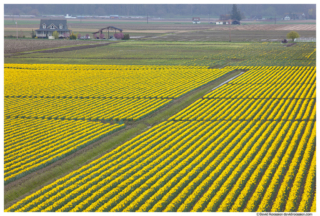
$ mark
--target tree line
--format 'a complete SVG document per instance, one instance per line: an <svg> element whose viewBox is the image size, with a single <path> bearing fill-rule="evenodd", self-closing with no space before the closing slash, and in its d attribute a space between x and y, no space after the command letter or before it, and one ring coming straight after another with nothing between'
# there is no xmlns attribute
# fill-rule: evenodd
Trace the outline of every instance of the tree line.
<svg viewBox="0 0 320 216"><path fill-rule="evenodd" d="M62 4L5 4L4 9L5 15L60 15L71 14L74 16L88 15L95 16L107 16L111 15L130 16L145 16L147 15L157 17L168 17L191 16L205 16L218 17L222 14L231 14L232 10L232 4L169 4L111 4L113 5L103 4L99 5L95 4ZM238 4L237 6L239 11L241 11L242 15L248 17L260 15L261 16L283 16L284 14L297 13L305 13L308 18L315 18L316 4L270 4L266 5L262 4Z"/></svg>

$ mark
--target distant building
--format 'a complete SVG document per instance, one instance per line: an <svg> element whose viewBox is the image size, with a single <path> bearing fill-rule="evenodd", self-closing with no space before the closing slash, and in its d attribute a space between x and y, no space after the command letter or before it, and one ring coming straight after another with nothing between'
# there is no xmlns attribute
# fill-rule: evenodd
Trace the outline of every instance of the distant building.
<svg viewBox="0 0 320 216"><path fill-rule="evenodd" d="M290 17L288 16L286 16L282 19L286 20L290 20Z"/></svg>
<svg viewBox="0 0 320 216"><path fill-rule="evenodd" d="M69 14L66 14L65 18L68 19L76 19L76 17L72 17L72 15L69 16Z"/></svg>
<svg viewBox="0 0 320 216"><path fill-rule="evenodd" d="M69 37L70 31L67 26L67 20L61 20L41 19L40 24L40 28L36 30L35 29L37 38L46 38L53 35L51 34L55 31L57 31L59 34L59 38L61 38L66 37L66 33Z"/></svg>
<svg viewBox="0 0 320 216"><path fill-rule="evenodd" d="M228 25L229 23L229 21L225 20L219 20L214 23L217 25Z"/></svg>
<svg viewBox="0 0 320 216"><path fill-rule="evenodd" d="M110 15L110 19L119 19L119 15Z"/></svg>
<svg viewBox="0 0 320 216"><path fill-rule="evenodd" d="M192 20L193 24L197 24L200 23L200 17L193 17Z"/></svg>
<svg viewBox="0 0 320 216"><path fill-rule="evenodd" d="M217 25L230 25L228 24L236 25L240 25L240 21L236 20L218 20L214 23Z"/></svg>
<svg viewBox="0 0 320 216"><path fill-rule="evenodd" d="M303 13L299 12L295 12L293 13L285 13L284 16L283 20L302 20L306 19L306 15Z"/></svg>
<svg viewBox="0 0 320 216"><path fill-rule="evenodd" d="M232 20L231 24L234 25L240 25L240 21L236 20Z"/></svg>

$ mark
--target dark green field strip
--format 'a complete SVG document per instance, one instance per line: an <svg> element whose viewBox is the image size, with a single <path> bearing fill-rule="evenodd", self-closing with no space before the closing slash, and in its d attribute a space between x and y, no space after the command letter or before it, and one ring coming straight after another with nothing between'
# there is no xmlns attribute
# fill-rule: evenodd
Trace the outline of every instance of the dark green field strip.
<svg viewBox="0 0 320 216"><path fill-rule="evenodd" d="M173 43L166 42L128 41L124 43L111 44L105 47L88 49L80 52L74 51L69 51L58 53L39 53L24 55L25 58L6 58L4 62L33 62L46 63L81 64L102 64L103 60L106 60L105 64L121 64L126 65L135 64L142 64L151 65L149 64L161 65L165 64L170 65L185 65L192 62L197 65L205 65L209 66L221 63L212 63L212 61L223 61L231 65L289 65L309 65L309 63L315 64L315 59L311 57L307 58L305 57L314 51L315 47L315 43L298 43L294 46L290 47L284 47L280 44L276 43L228 43L230 44L215 42L206 43L196 42L171 42ZM207 45L201 45L201 50L196 44L209 44ZM32 57L42 57L33 60ZM240 48L243 52L237 52ZM297 59L305 59L303 60L295 60Z"/></svg>

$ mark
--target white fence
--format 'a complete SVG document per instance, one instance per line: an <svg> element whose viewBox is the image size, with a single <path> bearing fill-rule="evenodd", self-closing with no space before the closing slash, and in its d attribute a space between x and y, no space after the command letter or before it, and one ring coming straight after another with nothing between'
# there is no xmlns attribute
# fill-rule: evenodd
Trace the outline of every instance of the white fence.
<svg viewBox="0 0 320 216"><path fill-rule="evenodd" d="M297 38L293 40L296 42L316 42L316 38Z"/></svg>

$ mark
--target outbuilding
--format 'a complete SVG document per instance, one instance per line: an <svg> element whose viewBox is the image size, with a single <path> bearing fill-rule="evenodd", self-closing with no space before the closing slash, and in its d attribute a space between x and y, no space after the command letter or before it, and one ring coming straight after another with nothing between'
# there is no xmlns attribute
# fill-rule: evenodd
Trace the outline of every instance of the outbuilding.
<svg viewBox="0 0 320 216"><path fill-rule="evenodd" d="M192 20L193 24L197 24L200 23L200 17L193 17Z"/></svg>
<svg viewBox="0 0 320 216"><path fill-rule="evenodd" d="M286 20L290 20L290 17L288 16L286 16L282 19Z"/></svg>
<svg viewBox="0 0 320 216"><path fill-rule="evenodd" d="M102 35L103 30L108 30L108 39L110 39L109 32L110 30L114 30L115 35L117 30L118 31L121 33L122 33L122 29L112 26L107 26L109 27L102 28L97 31L98 32L93 32L92 34L94 35L99 34L97 38L97 35L96 38L93 39L104 39L99 37L101 36L99 35Z"/></svg>
<svg viewBox="0 0 320 216"><path fill-rule="evenodd" d="M234 20L230 23L233 25L240 25L240 21L236 20Z"/></svg>
<svg viewBox="0 0 320 216"><path fill-rule="evenodd" d="M229 21L227 20L218 20L217 22L216 20L216 25L228 25L229 23Z"/></svg>

